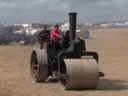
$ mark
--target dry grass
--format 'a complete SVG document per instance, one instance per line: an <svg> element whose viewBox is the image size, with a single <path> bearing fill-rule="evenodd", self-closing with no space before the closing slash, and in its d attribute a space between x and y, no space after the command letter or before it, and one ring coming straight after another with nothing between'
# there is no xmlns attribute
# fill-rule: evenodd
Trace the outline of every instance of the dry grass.
<svg viewBox="0 0 128 96"><path fill-rule="evenodd" d="M98 52L100 56L100 60L99 65L101 70L104 71L106 76L101 80L100 81L97 90L93 90L75 91L64 91L63 86L62 87L60 83L51 84L43 83L39 84L33 83L30 74L30 70L29 61L32 48L29 46L23 47L25 46L0 46L0 96L86 96L127 96L128 94L128 75L127 77L128 69L128 43L127 45L128 39L128 34L127 29L96 29L98 30L93 30L91 33L91 39L87 40L87 49L92 51L96 51Z"/></svg>

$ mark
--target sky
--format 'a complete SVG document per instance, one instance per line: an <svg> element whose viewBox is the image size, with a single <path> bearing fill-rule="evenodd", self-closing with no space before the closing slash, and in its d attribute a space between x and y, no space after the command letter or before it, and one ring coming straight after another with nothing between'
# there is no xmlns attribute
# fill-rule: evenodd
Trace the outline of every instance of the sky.
<svg viewBox="0 0 128 96"><path fill-rule="evenodd" d="M119 21L128 20L128 0L0 0L0 23L6 24L33 23L49 23L66 22L68 19L68 12L72 12L70 11L77 12L78 14L78 22L84 23L89 22L94 22L113 21Z"/></svg>

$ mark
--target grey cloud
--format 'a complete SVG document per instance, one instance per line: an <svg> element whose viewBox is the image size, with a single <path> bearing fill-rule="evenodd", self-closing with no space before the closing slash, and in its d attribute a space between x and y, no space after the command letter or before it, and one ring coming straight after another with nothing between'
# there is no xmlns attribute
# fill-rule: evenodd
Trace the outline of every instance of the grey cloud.
<svg viewBox="0 0 128 96"><path fill-rule="evenodd" d="M0 18L0 22L7 23L11 23L9 24L16 23L22 23L41 22L52 22L52 23L66 20L67 18L67 12L72 11L76 11L79 13L78 18L79 21L86 22L106 21L117 20L121 20L128 19L128 12L127 14L128 6L128 0L0 0L0 14L1 12Z"/></svg>
<svg viewBox="0 0 128 96"><path fill-rule="evenodd" d="M9 2L11 3L2 1L0 3L0 9L3 8L11 8L17 6L15 5L17 4L13 3Z"/></svg>

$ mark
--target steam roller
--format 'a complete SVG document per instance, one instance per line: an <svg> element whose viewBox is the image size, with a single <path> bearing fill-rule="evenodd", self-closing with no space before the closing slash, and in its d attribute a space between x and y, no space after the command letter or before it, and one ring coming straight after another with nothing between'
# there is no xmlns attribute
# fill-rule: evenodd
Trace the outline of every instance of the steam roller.
<svg viewBox="0 0 128 96"><path fill-rule="evenodd" d="M94 89L97 87L99 80L100 77L105 75L101 72L99 72L98 63L98 53L94 52L88 52L86 49L85 42L86 41L79 37L76 37L76 19L77 13L73 12L71 13L69 13L69 18L70 26L69 30L64 37L61 47L57 46L54 45L56 45L54 42L50 41L47 43L47 45L46 49L34 49L32 52L30 64L31 64L31 71L33 79L37 82L49 82L50 79L60 81L66 90L73 90Z"/></svg>

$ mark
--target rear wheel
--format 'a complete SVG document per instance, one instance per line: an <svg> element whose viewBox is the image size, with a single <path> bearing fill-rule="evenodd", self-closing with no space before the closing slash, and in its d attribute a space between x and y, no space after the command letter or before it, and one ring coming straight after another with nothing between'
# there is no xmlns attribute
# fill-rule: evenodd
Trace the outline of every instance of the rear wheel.
<svg viewBox="0 0 128 96"><path fill-rule="evenodd" d="M32 52L30 64L31 64L31 72L32 76L36 82L43 82L47 79L48 75L48 60L46 50L45 50L35 49L37 50L33 50Z"/></svg>

